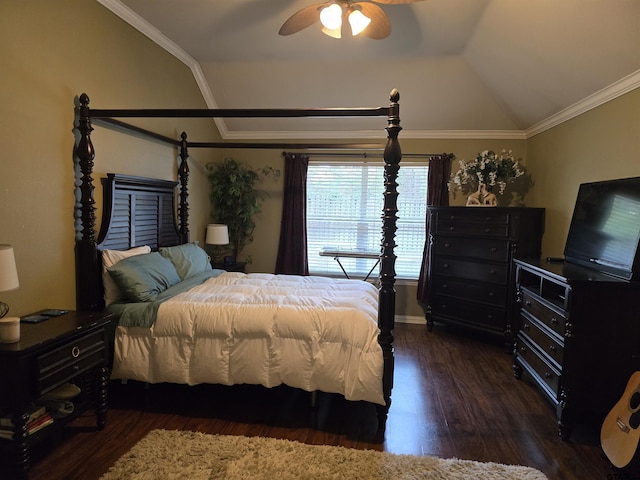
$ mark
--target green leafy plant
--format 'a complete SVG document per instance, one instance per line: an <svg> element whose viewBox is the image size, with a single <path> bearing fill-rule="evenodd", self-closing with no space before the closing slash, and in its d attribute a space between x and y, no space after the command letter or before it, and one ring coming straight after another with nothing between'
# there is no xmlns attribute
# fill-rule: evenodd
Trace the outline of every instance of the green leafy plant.
<svg viewBox="0 0 640 480"><path fill-rule="evenodd" d="M255 225L254 216L261 212L260 203L267 197L267 193L256 188L259 181L266 177L278 178L281 171L268 166L255 170L245 163L241 163L231 158L227 158L221 163L211 163L207 165L210 192L209 196L212 207L211 219L216 223L227 224L229 231L229 238L233 256L237 259L245 246L252 242Z"/></svg>

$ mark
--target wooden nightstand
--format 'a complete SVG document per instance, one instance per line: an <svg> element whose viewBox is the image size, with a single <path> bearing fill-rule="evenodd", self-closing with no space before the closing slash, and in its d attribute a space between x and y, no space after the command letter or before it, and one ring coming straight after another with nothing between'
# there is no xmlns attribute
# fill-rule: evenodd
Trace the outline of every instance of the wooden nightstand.
<svg viewBox="0 0 640 480"><path fill-rule="evenodd" d="M11 453L17 476L26 477L29 466L29 448L76 418L90 407L95 408L98 430L105 427L107 406L108 358L107 327L116 316L102 312L70 312L35 324L20 323L20 341L12 344L0 344L0 411L1 417L10 417L14 425L12 439L0 439L0 448ZM29 433L29 407L44 395L67 383L74 383L82 392L73 399L74 408L72 413L33 433Z"/></svg>
<svg viewBox="0 0 640 480"><path fill-rule="evenodd" d="M229 272L238 272L245 273L246 262L238 262L234 264L212 263L212 267L215 269L220 269L225 270Z"/></svg>

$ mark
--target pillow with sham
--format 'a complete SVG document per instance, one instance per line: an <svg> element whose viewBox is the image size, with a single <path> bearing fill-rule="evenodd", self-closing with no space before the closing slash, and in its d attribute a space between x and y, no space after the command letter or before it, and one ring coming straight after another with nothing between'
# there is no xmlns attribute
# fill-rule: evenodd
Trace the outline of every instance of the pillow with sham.
<svg viewBox="0 0 640 480"><path fill-rule="evenodd" d="M157 252L152 252L127 258L108 268L108 271L120 289L129 300L136 302L146 302L155 300L158 295L168 288L180 282L181 280L173 264Z"/></svg>
<svg viewBox="0 0 640 480"><path fill-rule="evenodd" d="M157 250L162 256L169 259L173 264L181 279L183 280L199 273L212 269L209 256L202 248L198 246L198 242L184 244L170 247L161 247Z"/></svg>
<svg viewBox="0 0 640 480"><path fill-rule="evenodd" d="M104 296L105 306L108 306L116 301L124 299L124 296L119 288L109 273L107 269L120 261L126 258L137 255L150 253L152 249L148 246L138 246L125 251L117 250L102 250L102 277L104 289Z"/></svg>

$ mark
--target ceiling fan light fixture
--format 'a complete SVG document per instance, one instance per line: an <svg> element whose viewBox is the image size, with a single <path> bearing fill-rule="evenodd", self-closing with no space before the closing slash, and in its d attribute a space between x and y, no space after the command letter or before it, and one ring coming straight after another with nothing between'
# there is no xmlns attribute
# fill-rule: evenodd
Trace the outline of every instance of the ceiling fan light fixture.
<svg viewBox="0 0 640 480"><path fill-rule="evenodd" d="M357 35L367 28L371 22L371 19L365 15L359 10L353 9L349 15L348 20L351 27L353 37Z"/></svg>
<svg viewBox="0 0 640 480"><path fill-rule="evenodd" d="M333 38L340 39L341 37L341 27L339 27L335 29L329 29L323 26L321 30L324 34Z"/></svg>
<svg viewBox="0 0 640 480"><path fill-rule="evenodd" d="M336 30L340 30L342 23L342 7L335 3L334 3L322 9L320 13L320 19L322 24L326 29L331 31Z"/></svg>

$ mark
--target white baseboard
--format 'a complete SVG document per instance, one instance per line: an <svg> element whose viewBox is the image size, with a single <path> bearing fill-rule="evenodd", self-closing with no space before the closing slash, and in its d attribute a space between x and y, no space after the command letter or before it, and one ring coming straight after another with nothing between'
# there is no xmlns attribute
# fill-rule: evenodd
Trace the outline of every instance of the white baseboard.
<svg viewBox="0 0 640 480"><path fill-rule="evenodd" d="M398 323L415 324L426 325L426 320L424 316L415 316L399 315L395 315L395 322Z"/></svg>

